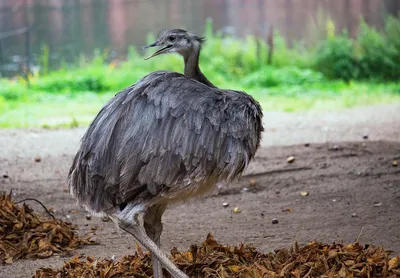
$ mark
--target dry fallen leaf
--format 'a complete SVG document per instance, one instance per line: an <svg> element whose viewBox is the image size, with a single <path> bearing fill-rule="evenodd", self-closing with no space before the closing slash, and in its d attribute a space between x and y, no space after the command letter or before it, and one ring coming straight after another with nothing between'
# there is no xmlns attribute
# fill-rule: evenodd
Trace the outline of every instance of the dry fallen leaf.
<svg viewBox="0 0 400 278"><path fill-rule="evenodd" d="M388 263L388 270L397 269L395 268L400 268L400 256L396 256L398 257L393 257Z"/></svg>
<svg viewBox="0 0 400 278"><path fill-rule="evenodd" d="M233 265L228 267L233 273L239 273L240 271L240 266L236 265Z"/></svg>
<svg viewBox="0 0 400 278"><path fill-rule="evenodd" d="M395 278L400 269L393 269L395 259L388 258L388 254L383 248L371 246L366 247L361 245L357 242L349 245L335 244L324 244L314 241L302 247L297 244L289 249L280 249L266 254L258 252L253 246L241 244L236 246L227 246L219 244L210 233L200 247L193 244L187 252L180 252L176 247L171 250L171 260L190 277L227 277L231 278L254 277L283 277L287 278L304 277L386 277ZM149 253L144 253L140 247L134 255L126 256L118 261L110 259L96 259L92 257L76 257L65 262L63 267L58 269L46 268L40 268L35 273L35 278L60 277L66 278L79 277L86 277L90 278L99 277L109 278L114 277L151 277L153 274L151 266L151 257ZM365 259L372 259L371 263ZM386 267L392 265L391 270ZM168 273L166 277L171 277Z"/></svg>
<svg viewBox="0 0 400 278"><path fill-rule="evenodd" d="M42 218L25 204L20 206L11 201L11 194L0 193L0 263L12 264L12 262L22 258L46 258L55 254L67 254L82 245L95 244L89 237L81 237L76 234L76 228L70 223L50 218Z"/></svg>

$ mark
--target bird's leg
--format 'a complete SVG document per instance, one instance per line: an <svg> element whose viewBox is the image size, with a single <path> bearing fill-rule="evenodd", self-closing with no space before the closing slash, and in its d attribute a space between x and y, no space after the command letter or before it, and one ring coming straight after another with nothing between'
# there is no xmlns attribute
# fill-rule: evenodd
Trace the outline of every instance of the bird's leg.
<svg viewBox="0 0 400 278"><path fill-rule="evenodd" d="M160 249L160 239L162 231L163 226L161 220L163 214L167 206L165 205L154 205L145 211L143 218L144 228L149 238L156 243L156 244ZM162 266L156 256L152 252L153 276L155 278L162 278L163 276L162 270Z"/></svg>
<svg viewBox="0 0 400 278"><path fill-rule="evenodd" d="M146 248L157 258L159 262L161 262L171 275L175 278L190 278L180 270L177 266L172 263L164 252L158 247L156 243L149 238L144 230L141 226L138 219L137 215L135 215L132 222L128 224L125 220L117 218L119 221L117 222L120 228L131 234Z"/></svg>

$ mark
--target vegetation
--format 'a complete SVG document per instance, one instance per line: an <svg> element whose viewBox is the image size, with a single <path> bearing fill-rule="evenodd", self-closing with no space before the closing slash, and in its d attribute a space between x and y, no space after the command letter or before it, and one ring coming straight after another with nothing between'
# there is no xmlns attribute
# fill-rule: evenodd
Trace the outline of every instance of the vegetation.
<svg viewBox="0 0 400 278"><path fill-rule="evenodd" d="M334 30L332 33L328 31L328 38L320 44L316 52L314 65L314 69L324 73L326 77L333 79L354 80L366 80L378 82L389 81L398 81L400 77L400 20L389 16L386 22L385 27L385 32L379 33L376 29L369 26L363 21L361 21L359 33L356 40L351 40L345 32L338 36L334 35ZM332 24L327 25L332 27Z"/></svg>
<svg viewBox="0 0 400 278"><path fill-rule="evenodd" d="M265 110L296 111L310 109L328 109L378 103L400 102L400 20L389 16L386 22L385 31L379 32L362 21L356 39L351 39L346 32L336 32L334 22L328 21L326 27L326 38L313 48L303 48L301 42L289 49L284 39L276 31L274 35L274 49L272 63L268 64L268 46L263 40L250 36L242 40L213 33L211 22L207 22L205 34L207 41L203 49L200 63L203 71L215 84L221 87L247 91L260 101ZM29 76L29 89L25 78L19 77L13 80L0 79L0 127L17 127L40 126L48 127L69 126L73 127L82 124L87 124L105 101L118 91L131 84L150 72L165 69L182 72L183 66L181 58L176 55L167 55L145 61L135 48L131 46L127 61L108 60L108 52L96 50L91 60L79 56L78 65L66 65L55 71L49 71L49 48L44 45L41 60L42 71ZM148 39L151 43L155 38L150 35Z"/></svg>

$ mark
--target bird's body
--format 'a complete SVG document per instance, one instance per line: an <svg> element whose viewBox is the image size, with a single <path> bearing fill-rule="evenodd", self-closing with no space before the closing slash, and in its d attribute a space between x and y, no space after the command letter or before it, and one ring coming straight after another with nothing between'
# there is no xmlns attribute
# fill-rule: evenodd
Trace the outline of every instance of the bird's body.
<svg viewBox="0 0 400 278"><path fill-rule="evenodd" d="M157 203L168 203L208 191L219 181L231 180L238 177L253 156L259 144L260 138L257 133L261 125L259 121L261 110L251 97L241 92L212 88L178 73L165 71L157 71L148 75L138 82L119 93L104 106L83 137L81 147L73 163L71 175L71 189L74 196L85 206L96 213L114 214L115 210L130 204L144 209Z"/></svg>
<svg viewBox="0 0 400 278"><path fill-rule="evenodd" d="M261 119L262 113L259 104L250 96L243 92L219 89L213 86L200 72L196 74L196 68L192 68L193 76L186 72L191 57L187 57L185 71L186 75L168 71L158 71L151 73L113 97L102 109L91 124L82 140L81 145L71 168L68 181L72 195L91 212L108 215L122 227L130 232L156 255L153 264L159 259L175 277L186 277L167 263L152 245L148 243L146 237L136 224L138 213L144 213L144 226L148 237L158 245L161 232L161 216L168 204L207 192L221 181L229 181L240 176L259 146L262 127ZM155 270L155 277L163 276L158 265Z"/></svg>

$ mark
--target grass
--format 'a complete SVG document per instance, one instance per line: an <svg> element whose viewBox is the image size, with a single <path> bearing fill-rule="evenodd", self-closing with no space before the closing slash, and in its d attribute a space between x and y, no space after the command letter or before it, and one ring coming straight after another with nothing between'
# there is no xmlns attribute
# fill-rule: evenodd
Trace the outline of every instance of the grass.
<svg viewBox="0 0 400 278"><path fill-rule="evenodd" d="M86 125L90 122L106 101L115 94L105 94L99 95L88 92L84 92L80 95L71 97L60 95L47 96L39 99L29 99L22 101L14 101L8 102L7 106L0 115L0 128L26 128L31 127L54 128L71 128Z"/></svg>
<svg viewBox="0 0 400 278"><path fill-rule="evenodd" d="M379 84L357 83L346 84L341 82L316 83L312 86L281 86L268 89L262 88L253 88L246 91L252 95L259 101L265 111L282 111L289 112L338 110L358 106L378 104L400 103L400 84ZM39 95L25 96L24 100L4 102L0 116L0 128L26 128L31 127L54 128L71 128L88 125L106 101L112 97L115 93L108 92L100 94L96 94L92 92L83 92L76 94L50 94L46 93ZM232 84L232 88L240 89L240 87Z"/></svg>

